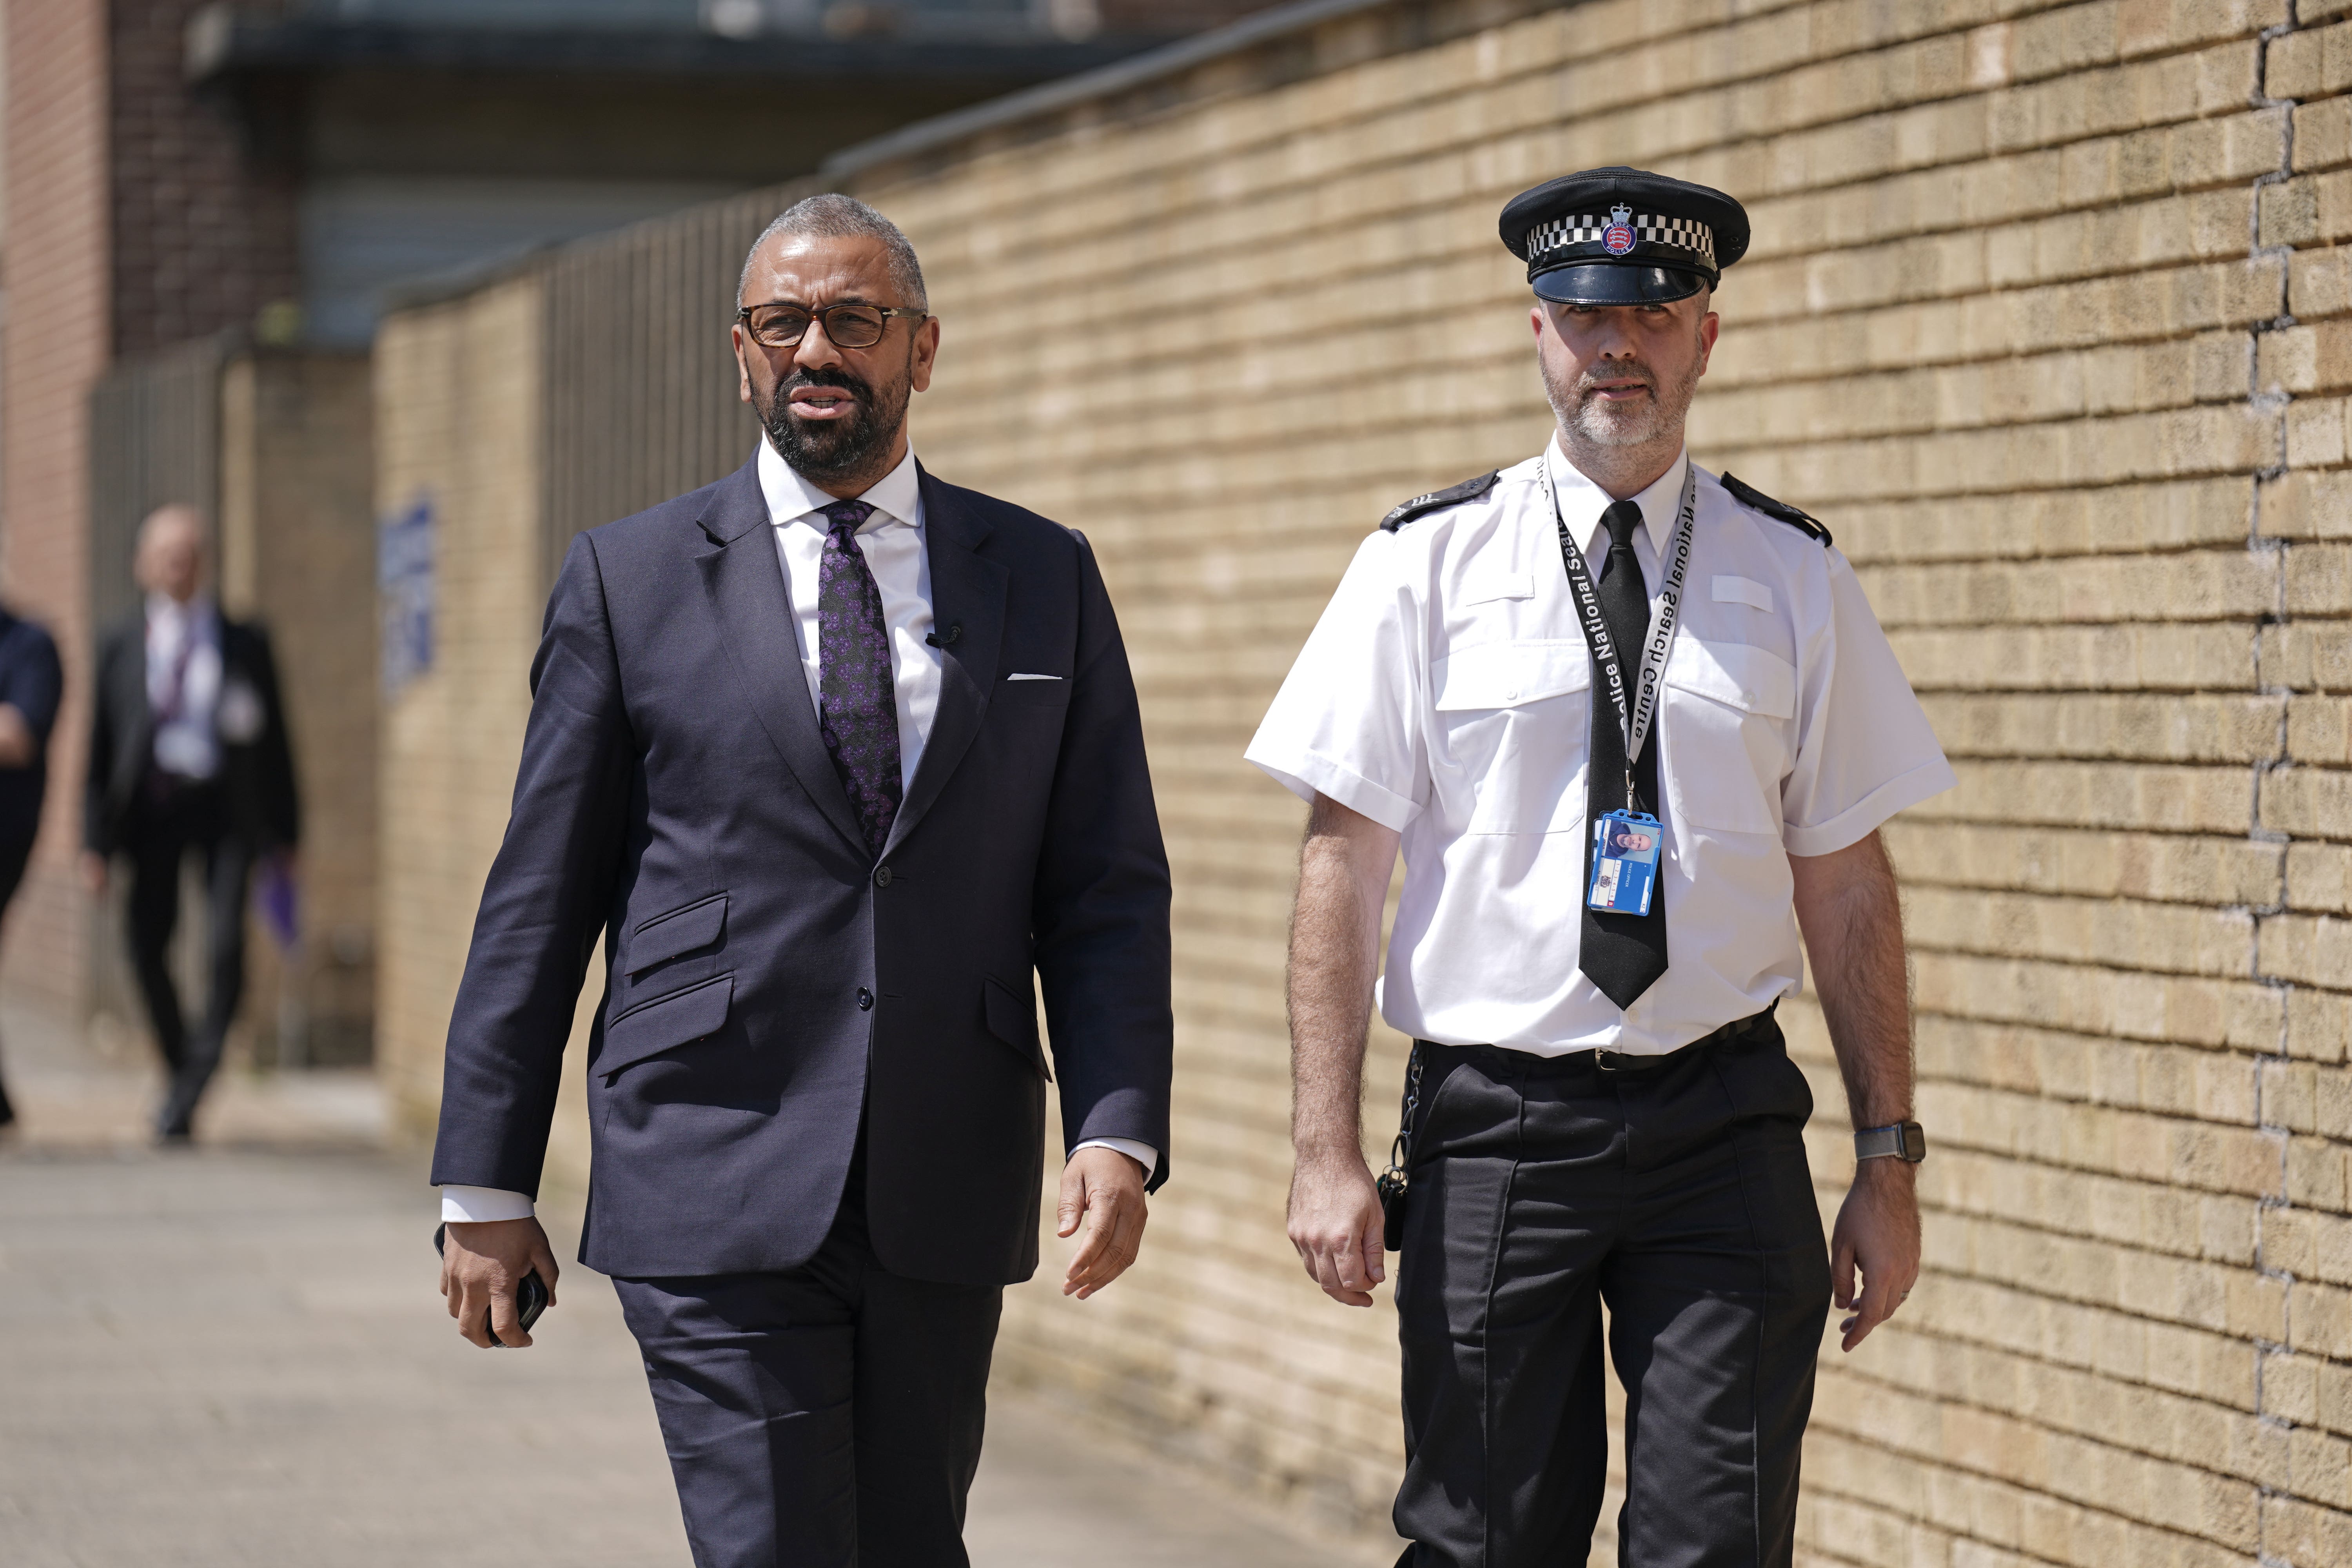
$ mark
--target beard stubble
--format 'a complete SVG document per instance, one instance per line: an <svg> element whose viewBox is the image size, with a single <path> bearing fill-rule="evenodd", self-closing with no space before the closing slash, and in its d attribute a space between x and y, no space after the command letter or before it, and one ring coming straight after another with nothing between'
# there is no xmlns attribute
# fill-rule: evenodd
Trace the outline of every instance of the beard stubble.
<svg viewBox="0 0 2352 1568"><path fill-rule="evenodd" d="M1682 427L1699 379L1701 361L1695 356L1685 374L1672 386L1662 385L1658 374L1638 359L1606 361L1569 383L1557 377L1550 363L1538 354L1538 363L1548 399L1561 427L1594 447L1642 447ZM1650 402L1636 408L1620 408L1596 399L1591 383L1600 377L1617 379L1630 375L1642 381L1650 390Z"/></svg>

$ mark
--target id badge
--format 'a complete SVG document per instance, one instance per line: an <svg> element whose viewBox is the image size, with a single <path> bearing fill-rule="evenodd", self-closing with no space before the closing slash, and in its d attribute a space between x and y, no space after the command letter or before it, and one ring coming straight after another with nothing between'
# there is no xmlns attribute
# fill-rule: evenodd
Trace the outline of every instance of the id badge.
<svg viewBox="0 0 2352 1568"><path fill-rule="evenodd" d="M1595 911L1645 916L1650 910L1663 833L1659 820L1647 814L1616 809L1596 818L1592 879L1587 905Z"/></svg>

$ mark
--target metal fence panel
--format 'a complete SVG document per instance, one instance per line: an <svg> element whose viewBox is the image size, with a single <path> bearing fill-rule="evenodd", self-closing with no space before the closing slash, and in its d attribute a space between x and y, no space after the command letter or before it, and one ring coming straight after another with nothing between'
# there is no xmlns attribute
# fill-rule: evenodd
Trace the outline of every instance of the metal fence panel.
<svg viewBox="0 0 2352 1568"><path fill-rule="evenodd" d="M740 465L757 439L758 426L737 395L738 374L727 337L741 259L766 224L792 202L819 187L804 184L754 192L563 248L548 265L544 577L550 584L574 534L717 480Z"/></svg>
<svg viewBox="0 0 2352 1568"><path fill-rule="evenodd" d="M130 612L138 600L131 572L136 531L147 513L166 503L184 502L200 508L217 536L221 379L232 341L209 337L115 365L90 393L90 624L102 630Z"/></svg>

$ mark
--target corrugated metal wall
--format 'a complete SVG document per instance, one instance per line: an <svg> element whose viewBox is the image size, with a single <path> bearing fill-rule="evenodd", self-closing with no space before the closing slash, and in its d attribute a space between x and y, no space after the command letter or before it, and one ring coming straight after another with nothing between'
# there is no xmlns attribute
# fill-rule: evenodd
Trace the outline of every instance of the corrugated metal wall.
<svg viewBox="0 0 2352 1568"><path fill-rule="evenodd" d="M562 249L547 264L545 575L549 584L574 534L714 481L740 466L754 447L759 427L738 395L738 372L727 338L735 310L735 284L743 257L769 220L817 185L801 184L755 192Z"/></svg>
<svg viewBox="0 0 2352 1568"><path fill-rule="evenodd" d="M186 502L201 509L212 528L217 561L223 375L237 338L225 333L116 364L89 394L89 624L94 640L136 608L140 596L131 573L139 525L157 506ZM84 903L89 960L84 1002L89 1008L143 1029L145 1016L121 939L121 908L129 879L118 878L110 899ZM196 979L203 921L200 909L183 923L172 956L185 995Z"/></svg>
<svg viewBox="0 0 2352 1568"><path fill-rule="evenodd" d="M92 625L101 630L130 611L137 597L130 574L135 536L140 521L156 507L173 502L193 503L216 522L219 499L220 387L230 342L211 337L116 365L90 395L90 595Z"/></svg>

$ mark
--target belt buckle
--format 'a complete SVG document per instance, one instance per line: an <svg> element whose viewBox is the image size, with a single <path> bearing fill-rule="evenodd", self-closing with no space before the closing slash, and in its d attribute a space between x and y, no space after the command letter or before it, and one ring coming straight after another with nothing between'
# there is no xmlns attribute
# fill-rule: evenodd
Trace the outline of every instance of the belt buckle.
<svg viewBox="0 0 2352 1568"><path fill-rule="evenodd" d="M1617 1059L1622 1054L1597 1047L1593 1051L1595 1070L1607 1073L1612 1073L1620 1070L1616 1064Z"/></svg>

